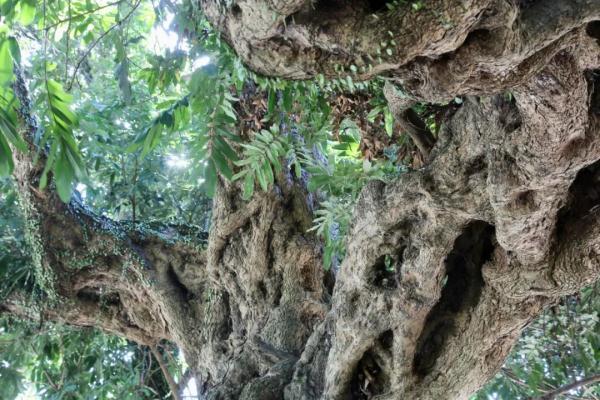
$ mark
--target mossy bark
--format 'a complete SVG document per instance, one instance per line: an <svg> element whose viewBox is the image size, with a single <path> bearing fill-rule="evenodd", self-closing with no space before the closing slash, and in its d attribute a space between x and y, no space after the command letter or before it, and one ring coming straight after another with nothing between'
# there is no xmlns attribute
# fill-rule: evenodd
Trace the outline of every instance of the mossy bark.
<svg viewBox="0 0 600 400"><path fill-rule="evenodd" d="M213 220L207 243L198 236L185 238L172 229L140 230L100 218L76 202L64 206L52 191L40 193L35 189L41 168L25 155L18 156L15 176L35 219L45 267L54 274L58 303L46 306L44 317L80 325L95 325L148 345L164 338L178 343L200 379L204 397L212 399L466 399L496 373L525 325L551 303L599 279L600 272L600 140L600 50L598 39L599 2L582 0L521 2L497 0L427 1L423 12L401 7L385 13L378 3L318 2L313 10L306 2L268 2L244 0L230 5L209 1L201 3L206 12L249 65L262 72L287 77L305 78L320 73L333 76L337 65L358 65L379 42L394 40L392 54L361 77L386 72L403 91L387 90L386 96L397 117L402 119L410 101L442 101L461 94L464 104L446 120L423 168L405 174L390 184L375 182L365 187L354 210L345 259L336 277L321 267L321 243L307 231L310 211L294 181L244 203L236 186L220 181L213 205ZM20 315L34 316L14 297L1 307Z"/></svg>

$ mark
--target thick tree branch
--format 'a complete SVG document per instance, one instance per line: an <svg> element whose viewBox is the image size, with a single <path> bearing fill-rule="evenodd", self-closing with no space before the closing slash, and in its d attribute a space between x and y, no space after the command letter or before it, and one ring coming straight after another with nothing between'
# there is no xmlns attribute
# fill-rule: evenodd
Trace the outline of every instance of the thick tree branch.
<svg viewBox="0 0 600 400"><path fill-rule="evenodd" d="M597 243L599 224L597 209L600 199L593 189L600 161L600 139L595 108L590 102L595 85L586 78L574 53L561 53L538 75L516 91L514 100L499 96L489 99L469 98L440 134L427 167L408 173L392 184L373 184L365 188L357 206L344 260L332 301L331 332L315 331L316 341L331 336L331 346L319 350L328 354L325 372L315 378L325 380L324 398L338 399L367 390L382 399L409 398L467 398L497 371L525 325L558 297L572 292L600 278Z"/></svg>
<svg viewBox="0 0 600 400"><path fill-rule="evenodd" d="M79 204L63 205L54 194L35 191L42 168L27 155L17 156L16 178L39 253L39 268L57 278L51 281L59 302L92 305L81 323L86 324L97 314L104 325L123 334L125 324L142 340L174 339L202 382L203 396L214 399L327 399L364 398L466 399L498 370L524 326L559 297L599 278L600 197L593 191L600 179L600 140L598 118L598 77L589 71L600 66L596 40L583 27L598 16L598 3L588 0L536 2L531 10L506 0L431 0L422 13L403 7L387 12L370 2L322 2L276 1L245 0L228 5L212 0L201 3L207 14L249 64L261 72L296 78L337 74L335 65L359 67L359 78L386 72L399 82L411 97L389 105L430 159L424 168L407 172L391 183L372 182L361 192L347 243L347 253L333 290L324 284L320 242L306 232L306 214L299 210L294 190L284 185L245 204L236 185L219 181L214 201L212 227L206 252L158 232L137 231L97 216ZM512 87L512 95L467 96L463 106L444 124L434 145L423 126L407 112L413 100L445 100L459 94L495 93ZM381 62L373 44L381 44ZM48 315L61 309L50 303Z"/></svg>
<svg viewBox="0 0 600 400"><path fill-rule="evenodd" d="M313 4L303 1L266 2L261 0L242 0L226 8L216 1L202 1L203 11L249 66L264 74L297 79L309 78L321 74L328 76L351 75L351 65L359 69L356 78L365 79L382 74L390 75L417 98L432 102L447 101L458 95L495 93L521 84L543 69L552 57L566 47L585 41L585 24L600 19L600 7L595 0L549 0L536 2L531 6L525 6L516 1L494 0L429 1L416 12L407 2L390 11L384 4L375 2L320 2Z"/></svg>
<svg viewBox="0 0 600 400"><path fill-rule="evenodd" d="M202 302L203 286L207 279L203 244L198 235L191 235L199 247L195 248L188 244L186 238L171 227L137 229L95 214L75 196L69 204L62 203L53 189L42 192L37 189L45 160L44 154L37 158L32 139L38 123L32 114L26 86L21 71L17 69L15 91L20 103L19 112L23 127L22 132L29 144L30 152L15 154L15 180L26 222L26 236L31 250L37 284L44 290L46 297L40 304L44 318L82 326L96 326L144 344L166 339L188 344L197 338L189 335ZM29 318L23 299L9 298L1 309Z"/></svg>
<svg viewBox="0 0 600 400"><path fill-rule="evenodd" d="M531 398L531 400L552 400L563 394L567 393L572 390L585 386L594 384L600 381L600 374L598 374L593 376L578 380L577 380L566 385L560 387L550 392L538 397Z"/></svg>

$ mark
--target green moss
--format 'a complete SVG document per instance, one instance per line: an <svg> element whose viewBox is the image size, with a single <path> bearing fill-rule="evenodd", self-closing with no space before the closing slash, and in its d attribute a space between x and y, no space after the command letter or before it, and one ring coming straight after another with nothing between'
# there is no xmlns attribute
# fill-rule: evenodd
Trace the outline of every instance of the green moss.
<svg viewBox="0 0 600 400"><path fill-rule="evenodd" d="M34 291L34 296L44 299L45 302L55 303L58 297L55 290L55 275L51 268L47 263L40 233L39 216L37 211L30 200L30 194L21 192L19 195L19 201L25 222L24 231L24 238L30 253L36 288L39 289Z"/></svg>

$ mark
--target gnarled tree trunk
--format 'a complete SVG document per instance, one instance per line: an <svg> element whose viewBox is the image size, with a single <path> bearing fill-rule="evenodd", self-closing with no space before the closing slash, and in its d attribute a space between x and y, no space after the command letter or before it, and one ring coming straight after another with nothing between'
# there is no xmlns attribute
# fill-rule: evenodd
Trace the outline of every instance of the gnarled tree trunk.
<svg viewBox="0 0 600 400"><path fill-rule="evenodd" d="M496 373L522 330L544 307L598 279L600 275L600 69L600 3L596 0L429 0L420 11L402 3L389 12L382 2L241 0L234 3L202 1L203 9L248 64L261 73L304 79L322 73L331 77L356 65L360 79L384 73L391 79L385 94L396 117L429 154L426 167L406 173L391 184L372 183L365 187L355 208L346 257L336 277L322 271L320 242L307 231L312 216L302 186L283 178L274 192L258 194L248 203L242 201L238 187L221 181L214 200L212 227L207 239L200 234L184 236L173 229L139 230L95 216L78 203L62 205L55 194L35 191L42 168L28 156L18 155L16 175L40 269L51 275L57 298L47 304L41 315L79 325L95 325L148 345L165 338L177 343L202 380L203 394L207 399L442 399L466 399ZM463 106L446 120L435 145L406 112L414 101L440 102L465 95ZM29 313L16 294L1 307L22 316Z"/></svg>

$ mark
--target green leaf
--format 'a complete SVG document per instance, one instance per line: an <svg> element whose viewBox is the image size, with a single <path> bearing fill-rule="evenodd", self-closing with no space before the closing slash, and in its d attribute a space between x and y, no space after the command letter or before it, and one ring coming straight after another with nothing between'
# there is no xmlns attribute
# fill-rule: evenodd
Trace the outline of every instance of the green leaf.
<svg viewBox="0 0 600 400"><path fill-rule="evenodd" d="M211 157L217 167L218 171L229 180L231 180L233 176L231 169L222 153L216 148L213 148L211 155Z"/></svg>
<svg viewBox="0 0 600 400"><path fill-rule="evenodd" d="M20 136L10 116L4 109L0 108L0 131L9 142L19 150L23 151L27 151L27 146L24 140Z"/></svg>
<svg viewBox="0 0 600 400"><path fill-rule="evenodd" d="M230 140L234 142L239 143L242 141L240 137L220 127L217 127L216 130L219 134L220 135L226 137Z"/></svg>
<svg viewBox="0 0 600 400"><path fill-rule="evenodd" d="M4 136L0 135L0 176L6 176L11 174L13 170L14 166L12 157L12 153L8 144Z"/></svg>
<svg viewBox="0 0 600 400"><path fill-rule="evenodd" d="M232 181L236 181L250 173L250 171L246 169L245 169L233 175L232 179L231 179Z"/></svg>
<svg viewBox="0 0 600 400"><path fill-rule="evenodd" d="M268 94L268 101L267 112L269 116L273 115L273 114L275 110L277 99L277 95L275 91L274 90L270 90Z"/></svg>
<svg viewBox="0 0 600 400"><path fill-rule="evenodd" d="M216 186L217 176L216 168L212 158L207 161L207 165L206 167L204 176L205 180L205 188L207 196L211 198L214 197L215 190Z"/></svg>
<svg viewBox="0 0 600 400"><path fill-rule="evenodd" d="M9 86L12 82L14 78L13 71L13 58L11 50L11 46L9 40L0 36L0 87L5 87Z"/></svg>
<svg viewBox="0 0 600 400"><path fill-rule="evenodd" d="M296 160L294 164L294 167L297 180L298 179L300 179L302 175L302 170L300 162Z"/></svg>
<svg viewBox="0 0 600 400"><path fill-rule="evenodd" d="M235 113L231 107L231 104L228 102L224 102L220 107L226 115L234 121L238 120L235 114Z"/></svg>
<svg viewBox="0 0 600 400"><path fill-rule="evenodd" d="M214 140L214 144L216 147L218 149L230 160L234 162L239 160L237 159L239 159L236 153L229 145L224 139L218 136L215 136Z"/></svg>
<svg viewBox="0 0 600 400"><path fill-rule="evenodd" d="M13 59L16 63L20 65L21 63L21 55L20 48L17 41L15 37L8 37L8 42L11 54Z"/></svg>
<svg viewBox="0 0 600 400"><path fill-rule="evenodd" d="M42 191L47 185L47 174L51 169L55 161L58 150L58 145L59 141L55 140L52 144L49 151L44 169L40 178L39 187Z"/></svg>
<svg viewBox="0 0 600 400"><path fill-rule="evenodd" d="M262 129L259 134L256 135L257 138L267 144L271 143L273 140L273 136L268 130Z"/></svg>
<svg viewBox="0 0 600 400"><path fill-rule="evenodd" d="M282 170L282 166L279 160L277 148L273 146L273 144L272 143L270 150L271 150L270 152L268 148L267 151L267 155L276 172L280 172Z"/></svg>
<svg viewBox="0 0 600 400"><path fill-rule="evenodd" d="M333 253L333 248L329 246L326 246L324 250L323 259L323 265L325 270L328 271L331 266L332 257Z"/></svg>
<svg viewBox="0 0 600 400"><path fill-rule="evenodd" d="M271 164L270 164L268 159L265 159L263 165L263 170L268 184L271 185L274 183L274 176L271 168Z"/></svg>
<svg viewBox="0 0 600 400"><path fill-rule="evenodd" d="M34 21L36 8L36 4L35 0L22 0L18 2L19 6L19 16L18 20L24 27L30 24Z"/></svg>
<svg viewBox="0 0 600 400"><path fill-rule="evenodd" d="M347 75L346 78L346 82L351 92L354 92L355 88L353 81L350 75Z"/></svg>
<svg viewBox="0 0 600 400"><path fill-rule="evenodd" d="M253 174L247 173L244 179L243 194L243 199L248 200L252 197L254 190L254 184L255 182Z"/></svg>
<svg viewBox="0 0 600 400"><path fill-rule="evenodd" d="M234 165L241 167L249 165L253 163L254 162L253 158L245 158L247 159L242 159L235 162L234 161Z"/></svg>
<svg viewBox="0 0 600 400"><path fill-rule="evenodd" d="M66 203L70 201L71 196L72 192L72 186L74 179L74 172L67 156L65 152L64 146L54 166L54 174L56 186L57 191L61 200Z"/></svg>
<svg viewBox="0 0 600 400"><path fill-rule="evenodd" d="M264 174L262 168L257 168L256 170L256 174L257 178L262 190L266 192L268 189L268 184L267 179Z"/></svg>
<svg viewBox="0 0 600 400"><path fill-rule="evenodd" d="M390 138L393 134L393 123L394 121L393 116L388 107L384 110L384 114L385 128L386 132Z"/></svg>
<svg viewBox="0 0 600 400"><path fill-rule="evenodd" d="M367 116L367 120L372 123L373 123L381 111L381 110L379 107L375 107L369 112Z"/></svg>
<svg viewBox="0 0 600 400"><path fill-rule="evenodd" d="M285 111L292 111L293 98L292 97L292 91L291 87L287 87L283 92L283 96L282 104Z"/></svg>

